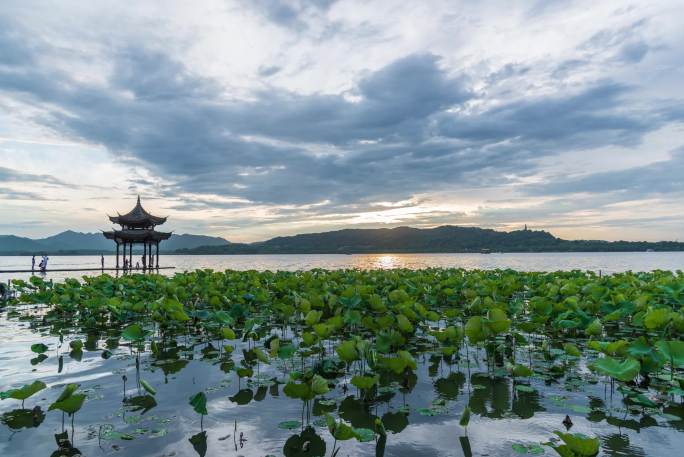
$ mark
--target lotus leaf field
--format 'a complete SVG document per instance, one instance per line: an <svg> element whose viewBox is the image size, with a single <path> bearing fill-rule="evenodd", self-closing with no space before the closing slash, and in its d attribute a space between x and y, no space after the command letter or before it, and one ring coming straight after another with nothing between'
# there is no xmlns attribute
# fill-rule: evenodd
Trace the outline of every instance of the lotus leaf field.
<svg viewBox="0 0 684 457"><path fill-rule="evenodd" d="M25 334L11 370L0 379L1 455L115 455L155 456L192 455L378 456L451 455L559 455L563 457L604 455L665 456L678 454L684 444L684 273L676 272L620 273L601 277L591 272L524 273L510 270L403 269L276 272L199 270L167 276L134 274L116 278L106 275L51 283L37 277L12 283L18 295L2 307L3 330Z"/></svg>

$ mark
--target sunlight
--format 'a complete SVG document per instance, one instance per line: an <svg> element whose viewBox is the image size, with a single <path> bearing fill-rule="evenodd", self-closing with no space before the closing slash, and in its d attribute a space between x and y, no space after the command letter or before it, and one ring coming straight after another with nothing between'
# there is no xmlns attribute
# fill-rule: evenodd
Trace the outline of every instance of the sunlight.
<svg viewBox="0 0 684 457"><path fill-rule="evenodd" d="M375 268L386 269L390 269L398 267L399 264L398 259L395 255L380 255L375 261Z"/></svg>

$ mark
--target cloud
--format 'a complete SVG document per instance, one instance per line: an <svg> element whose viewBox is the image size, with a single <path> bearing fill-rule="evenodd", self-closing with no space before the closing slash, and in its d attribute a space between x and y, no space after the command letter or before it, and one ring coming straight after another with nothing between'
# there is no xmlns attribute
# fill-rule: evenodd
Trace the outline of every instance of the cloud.
<svg viewBox="0 0 684 457"><path fill-rule="evenodd" d="M274 24L282 27L299 30L307 28L307 17L313 14L319 14L329 9L337 0L247 0L244 4L258 13Z"/></svg>
<svg viewBox="0 0 684 457"><path fill-rule="evenodd" d="M32 183L36 184L58 186L63 187L74 188L74 186L50 175L44 174L37 174L27 173L5 167L0 166L0 182L17 182Z"/></svg>
<svg viewBox="0 0 684 457"><path fill-rule="evenodd" d="M497 142L508 140L529 141L550 144L556 150L560 148L568 149L580 147L592 148L608 144L636 144L646 132L654 129L663 123L657 115L645 116L641 113L623 108L622 97L630 93L630 87L611 81L601 81L590 87L573 94L530 97L487 109L482 112L473 114L468 113L446 114L440 119L438 130L443 136L474 141Z"/></svg>
<svg viewBox="0 0 684 457"><path fill-rule="evenodd" d="M0 196L2 199L13 200L50 201L54 201L58 199L50 198L46 197L38 193L34 192L13 189L4 187L0 187Z"/></svg>
<svg viewBox="0 0 684 457"><path fill-rule="evenodd" d="M585 176L568 179L563 179L530 188L530 193L536 194L551 195L583 193L597 193L618 192L623 194L622 199L641 198L658 194L684 193L684 147L673 151L669 160L655 162L648 165L621 170L589 174Z"/></svg>
<svg viewBox="0 0 684 457"><path fill-rule="evenodd" d="M168 210L239 219L234 226L261 222L340 224L367 214L387 213L377 203L410 201L406 214L392 215L390 220L420 224L466 221L474 214L440 208L423 211L415 196L466 189L475 196L497 191L527 198L529 212L503 201L497 209L481 202L479 220L494 225L511 220L510 211L537 218L573 212L583 205L536 205L541 197L557 202L573 192L611 192L613 202L622 195L679 194L680 152L670 162L635 170L568 178L553 157L619 146L633 152L644 146L644 139L684 119L680 101L657 91L658 62L671 50L655 32L659 23L640 10L596 11L596 24L574 19L581 5L565 2L529 2L502 15L476 5L443 14L437 2L399 10L376 4L264 0L238 3L238 8L217 7L216 14L239 13L242 29L234 34L205 17L206 31L187 10L190 33L175 30L187 17L159 16L155 34L148 34L124 12L110 20L117 25L116 40L107 35L111 29L44 26L46 20L18 7L0 17L0 114L32 122L37 130L108 151L111 161L145 173L131 173L120 188L155 193L169 202ZM67 185L49 174L25 176L10 167L0 168L2 181ZM511 40L491 47L490 29L500 31ZM219 40L204 40L219 29ZM83 23L94 18L75 14ZM168 42L158 38L170 29ZM575 24L570 30L559 17ZM58 14L74 13L65 7Z"/></svg>

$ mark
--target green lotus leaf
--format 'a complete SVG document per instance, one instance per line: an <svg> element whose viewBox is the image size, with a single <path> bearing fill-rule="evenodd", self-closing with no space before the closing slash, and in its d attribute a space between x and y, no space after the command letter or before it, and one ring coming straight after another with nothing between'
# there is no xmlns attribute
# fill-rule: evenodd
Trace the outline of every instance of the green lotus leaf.
<svg viewBox="0 0 684 457"><path fill-rule="evenodd" d="M311 382L311 388L312 392L316 395L321 395L327 393L329 389L327 380L319 375L314 375Z"/></svg>
<svg viewBox="0 0 684 457"><path fill-rule="evenodd" d="M567 448L571 451L573 456L580 457L592 457L598 454L600 447L600 440L596 437L589 437L580 433L563 433L559 431L553 432L566 444Z"/></svg>
<svg viewBox="0 0 684 457"><path fill-rule="evenodd" d="M70 415L75 413L80 410L86 398L86 394L72 394L68 396L68 397L61 401L58 401L50 405L48 409L50 411L56 409L63 411Z"/></svg>
<svg viewBox="0 0 684 457"><path fill-rule="evenodd" d="M207 406L207 400L206 396L203 392L199 392L193 396L189 399L189 403L193 408L195 412L201 415L208 415Z"/></svg>
<svg viewBox="0 0 684 457"><path fill-rule="evenodd" d="M509 330L511 321L507 318L507 314L504 310L497 308L493 308L488 311L487 325L491 331L495 334L503 333Z"/></svg>
<svg viewBox="0 0 684 457"><path fill-rule="evenodd" d="M646 328L650 330L658 329L664 327L669 321L671 317L670 312L672 310L665 308L650 308L646 313L643 319L643 323Z"/></svg>
<svg viewBox="0 0 684 457"><path fill-rule="evenodd" d="M469 423L470 419L471 412L470 407L466 406L463 411L459 420L459 425L463 427L467 427Z"/></svg>
<svg viewBox="0 0 684 457"><path fill-rule="evenodd" d="M335 439L339 441L343 441L351 439L355 437L354 431L352 427L342 421L337 421L330 415L326 413L326 421L328 429Z"/></svg>
<svg viewBox="0 0 684 457"><path fill-rule="evenodd" d="M309 326L313 326L315 324L319 322L323 314L322 311L314 310L310 310L307 314L304 319L306 324Z"/></svg>
<svg viewBox="0 0 684 457"><path fill-rule="evenodd" d="M595 361L592 366L594 370L598 371L600 373L614 378L621 381L625 382L633 380L639 373L641 366L639 362L632 358L628 358L622 361L619 361L611 357L607 356Z"/></svg>
<svg viewBox="0 0 684 457"><path fill-rule="evenodd" d="M263 363L268 364L271 362L266 354L262 349L258 347L254 347L253 350L258 360L262 362Z"/></svg>
<svg viewBox="0 0 684 457"><path fill-rule="evenodd" d="M42 354L46 352L49 349L48 346L42 343L39 343L31 345L31 351L38 354Z"/></svg>
<svg viewBox="0 0 684 457"><path fill-rule="evenodd" d="M145 380L144 379L140 379L140 383L141 385L144 389L146 391L152 395L154 395L156 394L156 390Z"/></svg>
<svg viewBox="0 0 684 457"><path fill-rule="evenodd" d="M71 396L80 386L80 384L72 383L68 384L67 385L62 392L55 402L57 403L65 400Z"/></svg>
<svg viewBox="0 0 684 457"><path fill-rule="evenodd" d="M4 399L8 398L15 399L23 401L40 391L47 387L45 383L41 381L34 381L33 383L25 385L18 389L14 389L0 393L0 399Z"/></svg>
<svg viewBox="0 0 684 457"><path fill-rule="evenodd" d="M288 420L290 421L284 421L277 424L278 428L288 430L292 430L297 429L302 426L300 421L292 420Z"/></svg>
<svg viewBox="0 0 684 457"><path fill-rule="evenodd" d="M69 342L69 345L71 349L75 351L79 351L82 350L83 346L83 342L79 339L77 339Z"/></svg>
<svg viewBox="0 0 684 457"><path fill-rule="evenodd" d="M236 339L236 335L234 331L229 327L223 327L221 330L221 334L224 339L232 340Z"/></svg>
<svg viewBox="0 0 684 457"><path fill-rule="evenodd" d="M302 383L288 382L285 386L283 390L286 396L296 399L308 400L313 399L314 395L310 386L306 383Z"/></svg>
<svg viewBox="0 0 684 457"><path fill-rule="evenodd" d="M142 328L139 324L131 324L123 330L122 334L122 338L128 341L140 341L144 339L144 332Z"/></svg>
<svg viewBox="0 0 684 457"><path fill-rule="evenodd" d="M379 382L379 376L375 375L376 376L363 376L355 375L351 380L351 384L355 386L360 389L369 389L375 385Z"/></svg>
<svg viewBox="0 0 684 457"><path fill-rule="evenodd" d="M347 363L351 363L351 362L359 359L359 355L354 341L349 340L341 343L336 347L336 351L341 360Z"/></svg>
<svg viewBox="0 0 684 457"><path fill-rule="evenodd" d="M668 362L672 363L674 368L679 368L684 367L684 341L680 340L659 340L656 344L656 348L664 355Z"/></svg>
<svg viewBox="0 0 684 457"><path fill-rule="evenodd" d="M402 314L398 314L400 315L397 315L397 327L404 333L412 333L414 329L413 326L407 317Z"/></svg>
<svg viewBox="0 0 684 457"><path fill-rule="evenodd" d="M375 440L375 433L373 430L366 428L353 428L354 437L360 442L369 442Z"/></svg>
<svg viewBox="0 0 684 457"><path fill-rule="evenodd" d="M581 352L577 346L575 344L571 343L565 343L563 346L564 351L569 355L575 357L579 357L581 356Z"/></svg>
<svg viewBox="0 0 684 457"><path fill-rule="evenodd" d="M529 377L533 375L534 373L531 369L526 366L521 364L517 364L512 368L511 372L514 377Z"/></svg>
<svg viewBox="0 0 684 457"><path fill-rule="evenodd" d="M603 327L599 319L595 319L586 327L585 332L586 334L592 336L596 336L601 335L603 331Z"/></svg>
<svg viewBox="0 0 684 457"><path fill-rule="evenodd" d="M465 333L469 340L472 345L485 340L489 334L487 327L484 324L484 319L479 316L472 316L467 322L465 326Z"/></svg>

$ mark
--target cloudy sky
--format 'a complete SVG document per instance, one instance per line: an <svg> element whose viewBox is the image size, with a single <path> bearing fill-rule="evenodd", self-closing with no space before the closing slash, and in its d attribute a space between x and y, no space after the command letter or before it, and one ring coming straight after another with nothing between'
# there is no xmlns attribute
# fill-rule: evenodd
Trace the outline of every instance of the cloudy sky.
<svg viewBox="0 0 684 457"><path fill-rule="evenodd" d="M474 225L512 231L526 224L566 238L640 239L684 239L684 3L679 0L645 1L385 1L307 0L46 2L4 0L0 9L0 233L42 237L68 228L87 232L110 228L104 214L128 211L139 193L150 212L170 216L167 226L177 232L215 234L233 241L253 241L279 235L351 227Z"/></svg>

